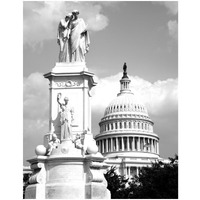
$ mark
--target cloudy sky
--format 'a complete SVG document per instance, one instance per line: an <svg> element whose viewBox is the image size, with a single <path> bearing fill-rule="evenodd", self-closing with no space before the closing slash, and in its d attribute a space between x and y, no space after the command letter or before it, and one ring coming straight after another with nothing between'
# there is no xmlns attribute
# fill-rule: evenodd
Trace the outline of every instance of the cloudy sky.
<svg viewBox="0 0 200 200"><path fill-rule="evenodd" d="M86 57L87 66L91 72L95 73L98 84L92 91L92 131L94 135L99 134L99 128L98 124L103 115L105 108L113 98L115 98L119 90L119 80L122 76L122 66L125 61L128 67L128 74L131 81L131 88L134 93L140 97L147 107L150 117L154 122L154 132L158 134L160 138L160 155L165 158L172 157L178 152L178 2L114 2L110 1L106 2L75 2L23 2L23 95L23 142L24 164L27 165L26 160L34 155L34 150L37 145L43 143L43 135L48 132L48 80L43 78L43 74L49 72L55 65L58 60L58 54L59 48L56 42L57 27L60 19L70 12L74 9L80 10L80 15L87 23L91 41L90 50Z"/></svg>

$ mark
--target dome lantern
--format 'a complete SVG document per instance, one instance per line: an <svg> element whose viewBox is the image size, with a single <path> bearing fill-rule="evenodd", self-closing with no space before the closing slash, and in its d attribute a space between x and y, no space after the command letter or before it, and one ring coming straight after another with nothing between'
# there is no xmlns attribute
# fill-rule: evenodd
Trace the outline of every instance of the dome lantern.
<svg viewBox="0 0 200 200"><path fill-rule="evenodd" d="M131 90L129 89L129 85L131 81L128 76L127 73L127 67L126 63L124 63L123 70L123 76L120 81L120 94L119 92L118 96L124 93L131 93Z"/></svg>

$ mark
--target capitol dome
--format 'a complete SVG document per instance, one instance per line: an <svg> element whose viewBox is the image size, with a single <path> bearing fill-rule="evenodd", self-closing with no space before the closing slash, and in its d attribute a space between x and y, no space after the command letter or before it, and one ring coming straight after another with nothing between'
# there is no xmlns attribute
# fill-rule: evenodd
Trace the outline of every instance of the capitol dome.
<svg viewBox="0 0 200 200"><path fill-rule="evenodd" d="M146 108L144 104L141 103L133 93L121 93L114 99L113 99L105 110L104 117L108 115L111 115L117 113L128 113L133 114L133 113L137 115L142 115L148 117L148 113Z"/></svg>
<svg viewBox="0 0 200 200"><path fill-rule="evenodd" d="M123 175L138 174L138 168L149 164L159 158L159 138L157 134L153 132L153 127L154 123L150 118L146 107L131 91L129 88L129 85L131 81L128 77L127 72L127 67L125 63L123 69L123 76L120 81L120 93L117 94L117 97L112 100L106 108L103 116L99 124L100 128L100 132L95 138L100 151L107 159L108 164L118 165L121 170ZM126 162L130 164L125 167ZM128 170L124 173L125 168Z"/></svg>

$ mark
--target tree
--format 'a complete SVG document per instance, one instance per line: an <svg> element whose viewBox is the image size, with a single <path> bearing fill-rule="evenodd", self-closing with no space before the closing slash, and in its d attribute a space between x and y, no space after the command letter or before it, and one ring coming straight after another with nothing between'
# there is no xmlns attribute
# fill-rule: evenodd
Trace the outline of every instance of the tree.
<svg viewBox="0 0 200 200"><path fill-rule="evenodd" d="M105 177L108 183L107 189L110 190L111 194L111 198L113 199L126 198L127 196L126 189L125 191L126 185L126 184L128 181L128 179L127 179L123 176L117 174L116 172L116 168L115 166L111 166L111 168L106 172L108 173L104 174Z"/></svg>
<svg viewBox="0 0 200 200"><path fill-rule="evenodd" d="M125 177L117 174L116 171L116 167L111 167L109 171L105 175L106 181L107 179L108 184L107 188L111 191L111 198L125 199L129 198L138 199L178 199L178 157L176 154L174 158L169 158L170 162L166 163L159 161L152 163L151 167L144 167L140 169L138 176L135 176L131 179L125 179Z"/></svg>
<svg viewBox="0 0 200 200"><path fill-rule="evenodd" d="M31 173L29 173L25 174L27 173L23 174L23 199L25 199L25 192L26 188L29 184L29 182L28 182L31 175Z"/></svg>
<svg viewBox="0 0 200 200"><path fill-rule="evenodd" d="M151 167L144 167L140 170L139 175L139 176L134 178L130 184L130 187L128 188L129 192L128 198L138 199L177 199L178 197L178 157L179 156L175 155L175 158L169 158L170 162L171 163L164 163L160 161L154 163L153 162Z"/></svg>

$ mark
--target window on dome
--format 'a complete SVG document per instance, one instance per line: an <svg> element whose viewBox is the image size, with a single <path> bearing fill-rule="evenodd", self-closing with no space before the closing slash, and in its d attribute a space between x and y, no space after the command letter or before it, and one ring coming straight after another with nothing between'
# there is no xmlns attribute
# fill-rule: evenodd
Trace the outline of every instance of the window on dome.
<svg viewBox="0 0 200 200"><path fill-rule="evenodd" d="M122 129L122 123L120 121L120 129Z"/></svg>
<svg viewBox="0 0 200 200"><path fill-rule="evenodd" d="M119 106L117 106L117 111L119 111Z"/></svg>
<svg viewBox="0 0 200 200"><path fill-rule="evenodd" d="M107 124L107 128L109 132L110 129L109 124Z"/></svg>
<svg viewBox="0 0 200 200"><path fill-rule="evenodd" d="M143 123L141 123L141 129L143 129Z"/></svg>
<svg viewBox="0 0 200 200"><path fill-rule="evenodd" d="M126 123L125 121L124 123L124 128L126 129L127 128Z"/></svg>
<svg viewBox="0 0 200 200"><path fill-rule="evenodd" d="M129 129L133 128L131 126L131 122L129 122Z"/></svg>
<svg viewBox="0 0 200 200"><path fill-rule="evenodd" d="M110 149L111 145L110 138L108 138L108 144L107 142L108 146L108 149L107 147L109 153L111 151L111 147Z"/></svg>
<svg viewBox="0 0 200 200"><path fill-rule="evenodd" d="M113 124L111 124L111 130L113 130Z"/></svg>
<svg viewBox="0 0 200 200"><path fill-rule="evenodd" d="M126 105L124 105L124 109L126 112Z"/></svg>
<svg viewBox="0 0 200 200"><path fill-rule="evenodd" d="M140 123L138 123L138 129L140 129Z"/></svg>
<svg viewBox="0 0 200 200"><path fill-rule="evenodd" d="M120 111L122 111L122 104L120 107Z"/></svg>
<svg viewBox="0 0 200 200"><path fill-rule="evenodd" d="M117 129L117 121L115 124L115 129Z"/></svg>

